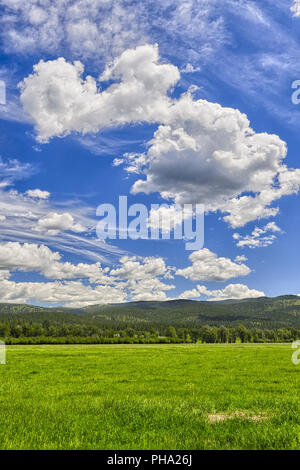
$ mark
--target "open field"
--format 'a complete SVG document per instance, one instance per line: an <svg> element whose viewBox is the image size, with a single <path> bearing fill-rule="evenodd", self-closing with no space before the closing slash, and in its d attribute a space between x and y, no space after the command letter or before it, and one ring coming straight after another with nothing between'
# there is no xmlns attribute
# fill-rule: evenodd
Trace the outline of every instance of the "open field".
<svg viewBox="0 0 300 470"><path fill-rule="evenodd" d="M291 344L260 344L204 345L155 345L13 346L7 347L7 364L0 367L0 449L215 449L300 449L300 367L291 363Z"/></svg>

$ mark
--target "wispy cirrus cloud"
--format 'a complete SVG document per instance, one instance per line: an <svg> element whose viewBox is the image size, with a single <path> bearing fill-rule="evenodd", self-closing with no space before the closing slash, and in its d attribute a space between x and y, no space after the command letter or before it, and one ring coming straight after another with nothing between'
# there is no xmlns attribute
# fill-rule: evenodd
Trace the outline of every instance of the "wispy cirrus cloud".
<svg viewBox="0 0 300 470"><path fill-rule="evenodd" d="M243 236L238 233L234 233L233 236L234 240L236 240L238 247L247 247L251 248L264 247L269 246L273 244L277 238L276 234L282 233L282 231L275 222L271 222L262 227L255 227L251 234Z"/></svg>
<svg viewBox="0 0 300 470"><path fill-rule="evenodd" d="M16 159L5 160L1 158L0 163L0 221L1 225L0 240L5 241L45 243L50 247L94 260L108 261L111 257L116 258L125 253L118 248L100 241L96 237L95 229L96 221L94 208L86 205L80 200L71 200L57 201L53 199L48 191L37 188L30 188L23 193L18 192L14 187L14 183L19 180L24 180L38 171L37 166L27 163L22 163Z"/></svg>
<svg viewBox="0 0 300 470"><path fill-rule="evenodd" d="M22 163L16 159L11 159L5 160L0 157L0 188L6 187L11 185L15 181L24 179L32 175L38 171L37 167L29 163Z"/></svg>
<svg viewBox="0 0 300 470"><path fill-rule="evenodd" d="M72 1L47 0L41 3L37 0L29 0L26 4L18 0L0 0L3 11L1 23L3 45L6 52L34 54L39 53L63 54L69 57L92 59L98 61L112 59L128 48L143 44L149 41L159 41L163 50L170 53L169 43L176 41L176 56L181 56L186 60L188 56L205 58L215 53L216 49L226 40L226 32L221 14L214 15L215 0L188 0L179 3L175 0L167 0L163 2L148 0L141 2L134 0L96 0L92 2L88 0Z"/></svg>

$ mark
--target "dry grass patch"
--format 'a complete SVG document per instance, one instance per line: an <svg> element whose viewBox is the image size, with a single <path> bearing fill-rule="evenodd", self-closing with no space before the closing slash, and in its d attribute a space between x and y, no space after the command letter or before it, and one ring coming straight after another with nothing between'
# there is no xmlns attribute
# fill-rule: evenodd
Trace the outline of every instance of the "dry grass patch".
<svg viewBox="0 0 300 470"><path fill-rule="evenodd" d="M268 419L268 416L262 414L258 415L254 415L250 416L245 412L240 411L236 411L236 412L228 414L224 413L220 413L208 414L207 418L210 423L213 423L222 422L230 419L239 418L239 417L244 419L256 422L263 420Z"/></svg>

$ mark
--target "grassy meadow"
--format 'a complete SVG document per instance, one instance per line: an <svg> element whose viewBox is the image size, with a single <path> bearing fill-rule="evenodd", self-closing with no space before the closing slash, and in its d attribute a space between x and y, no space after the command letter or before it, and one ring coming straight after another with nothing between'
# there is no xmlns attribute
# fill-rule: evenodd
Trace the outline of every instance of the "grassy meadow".
<svg viewBox="0 0 300 470"><path fill-rule="evenodd" d="M7 346L7 364L0 367L0 449L158 449L186 450L199 449L300 449L300 367L291 363L291 344L186 344L182 345L117 345Z"/></svg>

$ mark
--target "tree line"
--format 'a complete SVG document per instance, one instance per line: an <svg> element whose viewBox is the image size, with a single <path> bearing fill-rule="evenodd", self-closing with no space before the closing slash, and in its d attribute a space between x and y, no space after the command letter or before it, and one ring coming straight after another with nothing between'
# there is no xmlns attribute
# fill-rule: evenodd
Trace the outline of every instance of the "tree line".
<svg viewBox="0 0 300 470"><path fill-rule="evenodd" d="M254 343L277 342L291 342L300 338L300 329L292 327L271 329L248 328L242 324L236 327L202 325L197 327L179 327L162 325L128 325L120 327L105 325L74 323L69 324L49 321L38 322L15 319L10 321L0 322L0 339L7 344L119 344L187 343Z"/></svg>

